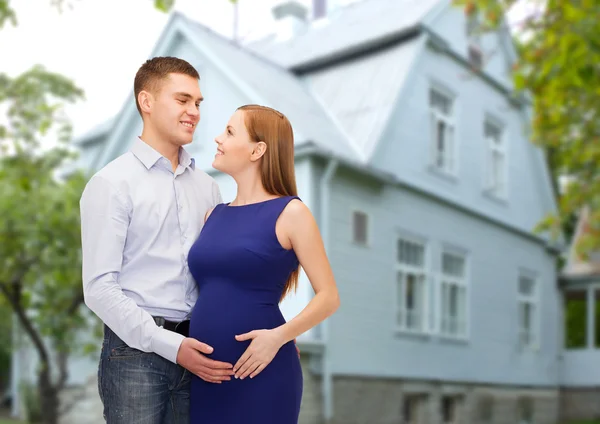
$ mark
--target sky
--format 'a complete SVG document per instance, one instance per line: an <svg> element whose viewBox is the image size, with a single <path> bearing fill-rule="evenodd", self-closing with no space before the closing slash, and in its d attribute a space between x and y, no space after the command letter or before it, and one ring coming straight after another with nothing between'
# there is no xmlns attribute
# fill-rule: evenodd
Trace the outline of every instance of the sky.
<svg viewBox="0 0 600 424"><path fill-rule="evenodd" d="M70 78L85 91L86 99L66 109L72 121L75 138L110 118L119 111L129 95L137 69L150 55L167 21L169 16L153 8L153 0L63 0L67 5L62 12L51 6L53 0L11 0L11 5L15 8L19 22L17 27L8 26L0 31L0 71L12 76L22 73L36 64L43 64L47 70L60 73ZM175 9L228 37L233 33L233 7L228 0L176 0ZM279 0L239 0L239 33L241 37L255 38L272 31L274 27L271 9ZM334 0L341 4L350 3L357 0ZM309 7L312 0L300 0Z"/></svg>

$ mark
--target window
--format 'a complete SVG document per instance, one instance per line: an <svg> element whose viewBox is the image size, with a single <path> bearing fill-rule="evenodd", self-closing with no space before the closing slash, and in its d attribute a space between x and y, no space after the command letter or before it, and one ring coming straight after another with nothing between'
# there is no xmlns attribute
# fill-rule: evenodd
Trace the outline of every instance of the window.
<svg viewBox="0 0 600 424"><path fill-rule="evenodd" d="M523 397L518 399L517 405L518 415L519 421L518 419L518 424L533 424L534 412L534 403L532 397Z"/></svg>
<svg viewBox="0 0 600 424"><path fill-rule="evenodd" d="M467 18L466 29L468 52L468 59L473 68L480 69L483 64L483 58L481 40L481 19L480 14L477 10L473 10Z"/></svg>
<svg viewBox="0 0 600 424"><path fill-rule="evenodd" d="M368 217L366 213L358 211L354 211L352 220L353 224L353 241L358 244L363 245L367 245L368 241Z"/></svg>
<svg viewBox="0 0 600 424"><path fill-rule="evenodd" d="M462 397L457 395L452 396L448 395L442 397L441 409L442 421L443 424L456 424L462 421L460 418L460 412L462 404Z"/></svg>
<svg viewBox="0 0 600 424"><path fill-rule="evenodd" d="M536 291L536 280L531 276L522 274L519 278L518 291L518 309L519 331L519 342L522 347L533 347L537 342L537 331L536 331L538 319L537 318L538 311Z"/></svg>
<svg viewBox="0 0 600 424"><path fill-rule="evenodd" d="M477 413L480 422L483 424L491 423L493 419L494 405L494 398L490 395L481 395L478 400Z"/></svg>
<svg viewBox="0 0 600 424"><path fill-rule="evenodd" d="M476 69L481 69L481 68L483 64L483 55L479 46L475 45L469 45L468 50L468 58L469 62L475 70Z"/></svg>
<svg viewBox="0 0 600 424"><path fill-rule="evenodd" d="M506 193L506 158L505 143L502 131L500 127L490 122L486 122L484 126L484 135L488 151L486 189L492 194L498 197L504 197Z"/></svg>
<svg viewBox="0 0 600 424"><path fill-rule="evenodd" d="M443 251L442 255L441 296L441 321L440 330L442 334L454 337L466 337L467 297L466 264L466 258L462 255Z"/></svg>
<svg viewBox="0 0 600 424"><path fill-rule="evenodd" d="M408 394L404 396L402 412L403 418L403 423L408 424L426 424L426 411L427 395Z"/></svg>
<svg viewBox="0 0 600 424"><path fill-rule="evenodd" d="M456 169L453 114L453 99L449 96L435 89L430 89L430 96L431 124L431 132L432 166L436 169L449 174L454 174Z"/></svg>
<svg viewBox="0 0 600 424"><path fill-rule="evenodd" d="M425 309L427 304L427 277L425 265L425 245L422 243L405 239L399 239L397 243L397 323L398 329L416 332L424 332L426 328L426 313Z"/></svg>
<svg viewBox="0 0 600 424"><path fill-rule="evenodd" d="M586 289L570 289L563 292L564 306L564 340L566 349L576 349L585 348L587 344L588 321L587 320L588 299Z"/></svg>

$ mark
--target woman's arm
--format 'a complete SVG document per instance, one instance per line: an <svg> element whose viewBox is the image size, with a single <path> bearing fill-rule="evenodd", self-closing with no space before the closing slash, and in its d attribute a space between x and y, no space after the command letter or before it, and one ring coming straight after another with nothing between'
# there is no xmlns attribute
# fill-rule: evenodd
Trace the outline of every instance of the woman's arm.
<svg viewBox="0 0 600 424"><path fill-rule="evenodd" d="M293 249L313 288L315 295L305 308L293 319L276 329L283 339L283 344L297 337L318 324L334 313L340 305L339 295L333 274L316 221L307 206L299 200L293 200L283 212L281 218L281 234L287 237Z"/></svg>

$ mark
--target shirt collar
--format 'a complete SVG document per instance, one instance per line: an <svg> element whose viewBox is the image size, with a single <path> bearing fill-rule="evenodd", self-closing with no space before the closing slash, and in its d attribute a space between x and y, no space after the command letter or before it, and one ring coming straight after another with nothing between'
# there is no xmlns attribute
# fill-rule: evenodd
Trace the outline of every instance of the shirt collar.
<svg viewBox="0 0 600 424"><path fill-rule="evenodd" d="M188 167L195 171L195 159L188 153L186 149L182 148L180 148L179 157L179 163L182 167L187 168L189 168Z"/></svg>
<svg viewBox="0 0 600 424"><path fill-rule="evenodd" d="M138 137L137 136L131 148L131 151L144 165L148 169L152 168L163 156L153 148ZM184 148L180 148L179 157L179 163L182 167L187 168L195 169L195 161Z"/></svg>

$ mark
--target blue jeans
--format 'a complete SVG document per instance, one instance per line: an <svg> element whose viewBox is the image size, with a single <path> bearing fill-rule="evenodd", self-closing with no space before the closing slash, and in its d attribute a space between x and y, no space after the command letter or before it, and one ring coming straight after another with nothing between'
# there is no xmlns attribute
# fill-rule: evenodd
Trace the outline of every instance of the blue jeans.
<svg viewBox="0 0 600 424"><path fill-rule="evenodd" d="M111 330L105 326L103 343L98 374L99 393L104 407L104 418L108 424L189 424L189 407L191 374L183 368L153 353L146 353L129 347Z"/></svg>

